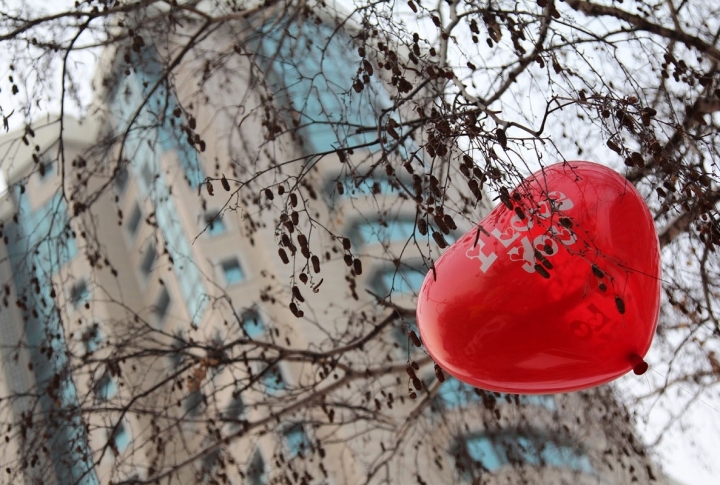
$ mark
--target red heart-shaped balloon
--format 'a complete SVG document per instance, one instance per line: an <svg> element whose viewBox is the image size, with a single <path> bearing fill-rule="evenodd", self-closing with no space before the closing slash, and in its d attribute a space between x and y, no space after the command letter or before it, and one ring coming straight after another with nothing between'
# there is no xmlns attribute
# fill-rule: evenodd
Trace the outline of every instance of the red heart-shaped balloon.
<svg viewBox="0 0 720 485"><path fill-rule="evenodd" d="M552 165L536 173L522 183L476 227L445 251L428 273L420 291L417 312L419 330L428 353L443 369L462 381L487 390L523 394L564 392L596 386L616 378L632 369L641 374L647 367L642 358L649 348L657 324L660 296L660 248L653 220L642 197L626 179L610 169L594 163L574 161Z"/></svg>

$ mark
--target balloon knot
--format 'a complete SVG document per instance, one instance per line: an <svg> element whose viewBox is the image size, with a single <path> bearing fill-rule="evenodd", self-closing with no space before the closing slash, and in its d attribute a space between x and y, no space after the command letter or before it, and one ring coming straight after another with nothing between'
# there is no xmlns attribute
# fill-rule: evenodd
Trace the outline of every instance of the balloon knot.
<svg viewBox="0 0 720 485"><path fill-rule="evenodd" d="M639 358L639 362L638 362L634 365L633 370L634 374L638 375L642 375L645 374L649 367L649 365L641 358Z"/></svg>

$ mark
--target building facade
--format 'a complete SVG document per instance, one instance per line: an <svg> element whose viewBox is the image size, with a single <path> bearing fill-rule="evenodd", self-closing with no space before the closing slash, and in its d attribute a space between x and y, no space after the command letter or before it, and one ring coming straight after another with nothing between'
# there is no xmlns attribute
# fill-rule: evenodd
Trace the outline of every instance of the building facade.
<svg viewBox="0 0 720 485"><path fill-rule="evenodd" d="M1 203L6 241L1 269L8 302L2 310L4 362L9 394L24 395L5 408L7 423L35 422L10 433L18 458L6 458L13 479L34 483L305 483L309 484L412 483L620 483L662 481L609 388L557 396L513 396L472 389L450 378L441 383L431 361L414 343L414 299L433 260L488 210L487 201L467 196L455 158L426 153L422 133L392 133L393 124L412 115L391 96L393 65L383 69L357 50L365 41L312 14L288 18L270 14L229 24L209 35L168 75L166 69L193 23L188 21L183 32L139 32L140 39L107 54L99 69L98 116L81 122L63 120L61 151L58 120L4 138L3 170L9 187Z"/></svg>

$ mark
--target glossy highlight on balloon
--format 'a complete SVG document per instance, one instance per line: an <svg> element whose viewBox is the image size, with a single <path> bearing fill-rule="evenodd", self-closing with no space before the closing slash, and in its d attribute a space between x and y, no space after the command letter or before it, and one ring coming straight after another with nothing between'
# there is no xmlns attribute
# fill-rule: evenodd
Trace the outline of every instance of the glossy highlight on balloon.
<svg viewBox="0 0 720 485"><path fill-rule="evenodd" d="M487 390L523 394L557 393L583 389L606 383L632 370L641 375L648 367L642 359L650 347L658 320L660 296L660 247L653 219L642 197L626 179L609 168L591 162L575 161L555 164L533 174L503 200L483 221L448 248L425 278L418 300L417 318L422 340L429 354L444 370L465 383Z"/></svg>

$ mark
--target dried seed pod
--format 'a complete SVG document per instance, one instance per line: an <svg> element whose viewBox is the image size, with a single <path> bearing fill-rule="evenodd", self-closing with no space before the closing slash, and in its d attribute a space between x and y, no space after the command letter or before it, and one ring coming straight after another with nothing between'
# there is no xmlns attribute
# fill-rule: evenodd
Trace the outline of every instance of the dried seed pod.
<svg viewBox="0 0 720 485"><path fill-rule="evenodd" d="M443 219L444 219L445 224L452 230L456 230L457 226L454 221L452 217L448 214L446 214Z"/></svg>
<svg viewBox="0 0 720 485"><path fill-rule="evenodd" d="M300 233L298 233L297 238L297 240L302 249L302 247L304 247L308 246L308 242L307 238L304 234Z"/></svg>
<svg viewBox="0 0 720 485"><path fill-rule="evenodd" d="M320 263L319 259L317 255L313 255L310 259L311 259L311 263L313 268L313 270L317 275L320 271Z"/></svg>
<svg viewBox="0 0 720 485"><path fill-rule="evenodd" d="M443 233L433 231L432 236L439 248L443 249L443 248L447 247L447 243L444 238L442 234Z"/></svg>
<svg viewBox="0 0 720 485"><path fill-rule="evenodd" d="M599 267L594 264L592 266L592 271L594 275L598 278L602 278L606 275L604 273Z"/></svg>
<svg viewBox="0 0 720 485"><path fill-rule="evenodd" d="M299 289L295 284L292 288L292 293L294 298L301 302L303 302L305 301Z"/></svg>
<svg viewBox="0 0 720 485"><path fill-rule="evenodd" d="M284 249L283 248L279 248L278 251L278 253L281 259L284 264L288 264L289 263L289 259Z"/></svg>
<svg viewBox="0 0 720 485"><path fill-rule="evenodd" d="M353 269L355 274L357 275L361 275L362 273L362 264L360 260L360 259L355 258L353 262Z"/></svg>
<svg viewBox="0 0 720 485"><path fill-rule="evenodd" d="M414 385L415 389L419 391L422 390L422 383L420 379L416 377L417 378L412 379L413 387Z"/></svg>
<svg viewBox="0 0 720 485"><path fill-rule="evenodd" d="M422 346L422 343L420 339L413 329L408 330L408 335L412 343L418 348Z"/></svg>
<svg viewBox="0 0 720 485"><path fill-rule="evenodd" d="M353 257L349 254L345 254L344 256L344 260L347 266L349 267L353 265Z"/></svg>
<svg viewBox="0 0 720 485"><path fill-rule="evenodd" d="M443 383L444 381L445 383L445 377L443 372L441 368L436 364L435 363L434 368L435 374L439 382Z"/></svg>
<svg viewBox="0 0 720 485"><path fill-rule="evenodd" d="M421 235L427 235L428 230L427 223L424 218L420 218L417 222L417 228Z"/></svg>
<svg viewBox="0 0 720 485"><path fill-rule="evenodd" d="M207 180L209 181L206 181L206 188L209 195L212 196L214 195L214 190L211 181Z"/></svg>
<svg viewBox="0 0 720 485"><path fill-rule="evenodd" d="M299 279L303 284L307 284L307 283L309 279L307 275L308 274L302 273L299 275Z"/></svg>
<svg viewBox="0 0 720 485"><path fill-rule="evenodd" d="M272 201L274 199L274 195L271 189L267 188L265 190L264 188L264 193L267 199Z"/></svg>
<svg viewBox="0 0 720 485"><path fill-rule="evenodd" d="M223 175L221 179L221 183L223 188L227 191L230 191L230 185L228 181L224 175Z"/></svg>
<svg viewBox="0 0 720 485"><path fill-rule="evenodd" d="M277 190L278 195L283 195L285 191L285 187L282 185L278 185Z"/></svg>
<svg viewBox="0 0 720 485"><path fill-rule="evenodd" d="M560 224L564 227L568 229L572 228L573 225L571 220L567 217L561 217L559 220Z"/></svg>
<svg viewBox="0 0 720 485"><path fill-rule="evenodd" d="M350 239L344 237L341 239L343 248L344 249L349 251L351 248L351 243Z"/></svg>
<svg viewBox="0 0 720 485"><path fill-rule="evenodd" d="M306 258L310 258L310 256L311 254L308 246L303 246L305 247L301 247L301 254Z"/></svg>
<svg viewBox="0 0 720 485"><path fill-rule="evenodd" d="M615 303L618 311L621 315L625 313L625 306L624 302L620 296L615 296Z"/></svg>
<svg viewBox="0 0 720 485"><path fill-rule="evenodd" d="M535 264L534 267L535 271L541 276L546 279L550 278L550 274L548 272L543 266L539 264Z"/></svg>
<svg viewBox="0 0 720 485"><path fill-rule="evenodd" d="M296 207L298 203L298 199L296 194L294 192L290 194L290 202L292 207Z"/></svg>
<svg viewBox="0 0 720 485"><path fill-rule="evenodd" d="M293 211L290 216L292 221L294 225L298 225L299 223L299 215L297 211Z"/></svg>
<svg viewBox="0 0 720 485"><path fill-rule="evenodd" d="M299 318L300 317L299 312L299 310L297 306L294 302L289 303L289 307L294 316L298 317Z"/></svg>

